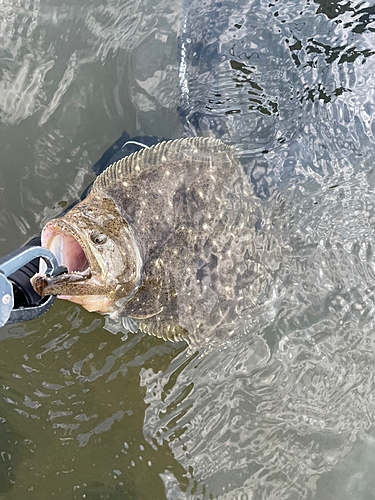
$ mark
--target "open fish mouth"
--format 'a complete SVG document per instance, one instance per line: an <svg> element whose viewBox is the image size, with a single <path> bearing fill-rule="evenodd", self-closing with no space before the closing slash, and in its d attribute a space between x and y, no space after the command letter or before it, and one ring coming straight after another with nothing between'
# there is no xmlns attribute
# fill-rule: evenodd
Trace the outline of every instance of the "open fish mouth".
<svg viewBox="0 0 375 500"><path fill-rule="evenodd" d="M68 269L68 274L76 274L78 279L79 274L85 279L91 277L91 269L89 261L84 250L76 237L69 231L59 225L53 224L47 224L42 232L41 239L42 246L50 250L55 256L60 266L64 266ZM46 269L46 265L43 259L40 259L39 274L44 274Z"/></svg>
<svg viewBox="0 0 375 500"><path fill-rule="evenodd" d="M55 295L59 298L71 301L82 306L89 311L95 311L103 314L113 312L114 302L112 298L107 295L108 288L102 285L100 277L96 276L92 281L92 266L85 250L84 242L80 243L80 238L73 228L62 219L52 221L46 225L42 232L41 240L42 246L50 250L55 256L60 266L65 266L69 272L56 276L45 276L46 264L41 259L39 273L31 277L31 283L35 291L41 296L50 295Z"/></svg>

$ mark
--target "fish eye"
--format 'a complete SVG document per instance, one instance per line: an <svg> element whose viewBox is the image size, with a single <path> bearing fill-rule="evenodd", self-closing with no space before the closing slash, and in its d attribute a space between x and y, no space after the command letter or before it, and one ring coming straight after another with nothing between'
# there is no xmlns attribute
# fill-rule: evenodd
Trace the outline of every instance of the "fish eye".
<svg viewBox="0 0 375 500"><path fill-rule="evenodd" d="M91 233L90 237L93 243L97 245L101 245L105 243L107 240L107 236L104 234L98 232L94 232L92 233Z"/></svg>

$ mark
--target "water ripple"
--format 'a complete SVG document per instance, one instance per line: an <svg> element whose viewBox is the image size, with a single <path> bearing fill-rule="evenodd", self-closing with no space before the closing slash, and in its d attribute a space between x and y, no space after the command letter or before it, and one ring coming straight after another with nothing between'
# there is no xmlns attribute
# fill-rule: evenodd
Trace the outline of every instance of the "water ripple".
<svg viewBox="0 0 375 500"><path fill-rule="evenodd" d="M375 411L374 388L375 317L374 260L375 215L374 124L374 10L369 3L306 1L203 2L185 1L181 41L183 56L179 72L182 97L180 109L187 134L214 134L236 145L255 194L232 198L241 218L251 221L252 230L238 238L241 249L227 264L244 278L246 265L259 278L250 286L246 316L234 321L233 331L213 332L211 349L196 349L132 333L114 322L105 329L102 318L57 300L52 313L34 322L2 329L2 386L0 444L4 427L20 445L22 460L11 454L13 492L8 484L6 498L93 498L111 496L142 498L301 499L371 497ZM56 5L43 1L5 0L0 8L0 129L4 147L1 173L0 225L3 233L15 235L2 243L9 251L75 198L92 177L90 166L126 127L131 132L178 136L176 110L178 2L102 2Z"/></svg>

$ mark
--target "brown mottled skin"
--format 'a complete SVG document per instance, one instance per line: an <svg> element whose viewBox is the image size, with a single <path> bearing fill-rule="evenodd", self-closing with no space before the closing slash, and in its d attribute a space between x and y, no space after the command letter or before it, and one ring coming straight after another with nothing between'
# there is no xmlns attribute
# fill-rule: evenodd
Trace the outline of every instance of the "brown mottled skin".
<svg viewBox="0 0 375 500"><path fill-rule="evenodd" d="M85 277L73 274L49 278L39 276L33 280L34 287L40 294L79 295L98 295L111 298L111 311L118 315L137 319L142 330L166 339L174 339L187 335L193 340L230 334L239 315L246 312L252 304L245 297L263 273L263 267L253 256L250 234L259 218L247 179L231 148L216 140L195 138L163 143L127 158L110 167L97 179L89 196L60 220L52 221L74 236L83 248L91 267L91 276ZM95 245L90 238L94 231L107 236L105 244Z"/></svg>

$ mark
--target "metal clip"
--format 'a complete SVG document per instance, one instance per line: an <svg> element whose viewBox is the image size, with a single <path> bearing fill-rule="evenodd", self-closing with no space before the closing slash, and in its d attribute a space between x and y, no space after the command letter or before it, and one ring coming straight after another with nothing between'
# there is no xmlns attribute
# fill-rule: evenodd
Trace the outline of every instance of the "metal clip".
<svg viewBox="0 0 375 500"><path fill-rule="evenodd" d="M10 275L33 260L41 257L47 263L47 269L45 273L48 276L55 276L67 272L67 268L59 265L54 255L48 249L38 246L32 246L19 249L0 259L0 327L8 323L12 323L37 318L46 312L51 306L55 299L55 296L48 296L42 303L37 306L29 307L21 307L17 309L13 309L14 305L14 300L12 283L7 279Z"/></svg>

